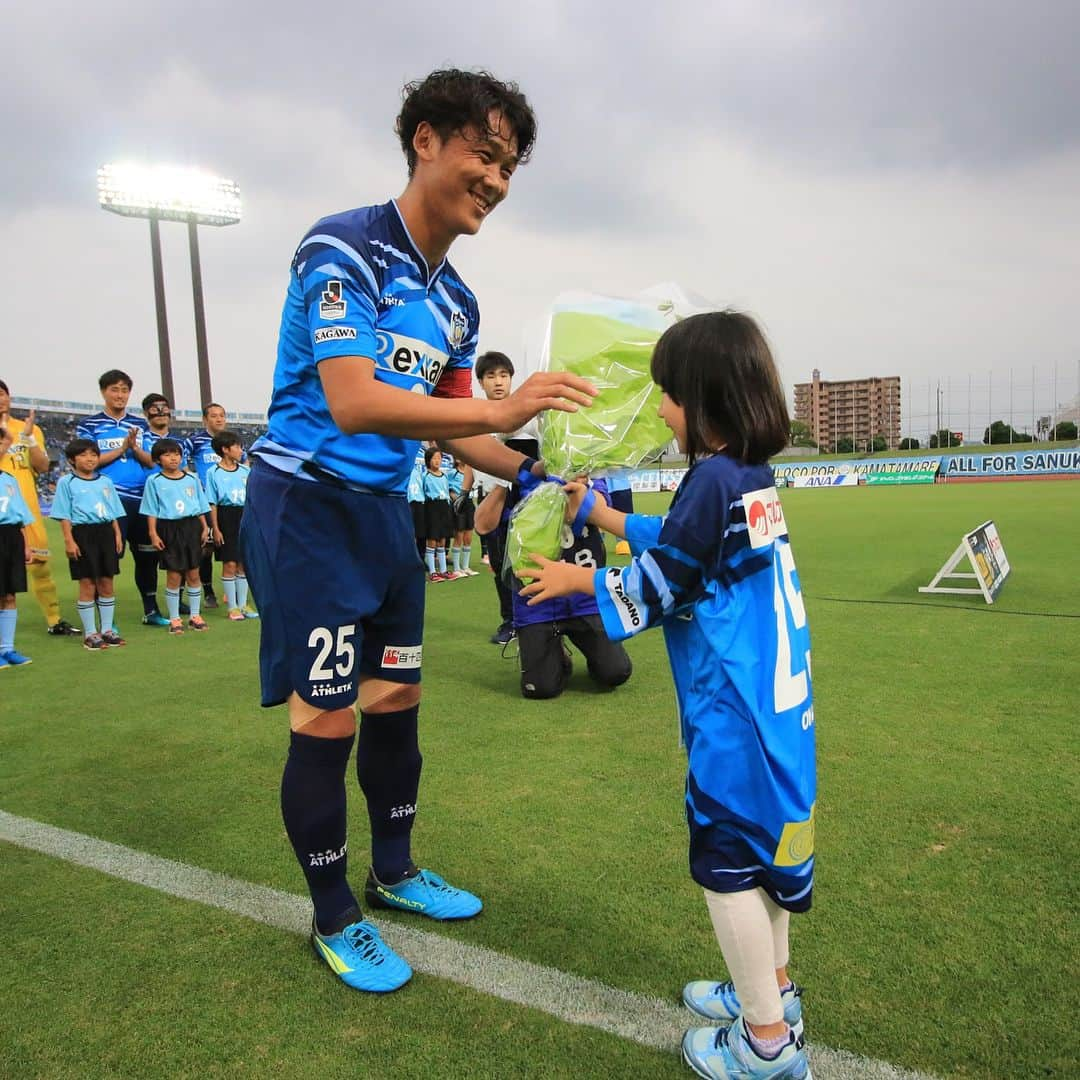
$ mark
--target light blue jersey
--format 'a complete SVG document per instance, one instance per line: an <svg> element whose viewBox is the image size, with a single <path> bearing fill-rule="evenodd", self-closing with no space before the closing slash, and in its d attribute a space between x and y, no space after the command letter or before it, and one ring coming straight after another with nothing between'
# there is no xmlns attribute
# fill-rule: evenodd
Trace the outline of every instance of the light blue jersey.
<svg viewBox="0 0 1080 1080"><path fill-rule="evenodd" d="M205 490L207 502L211 505L241 507L245 505L247 481L251 470L248 466L240 465L230 471L218 464L208 470Z"/></svg>
<svg viewBox="0 0 1080 1080"><path fill-rule="evenodd" d="M142 437L141 444L144 452L150 454L154 445L163 438L171 438L181 446L181 468L187 468L189 457L187 449L187 439L171 432L160 434L147 430ZM160 472L160 461L148 467L144 466L144 470L147 475L151 473Z"/></svg>
<svg viewBox="0 0 1080 1080"><path fill-rule="evenodd" d="M18 483L10 473L0 472L0 525L13 525L24 526L32 524L35 519L20 490Z"/></svg>
<svg viewBox="0 0 1080 1080"><path fill-rule="evenodd" d="M686 796L693 878L715 891L737 891L761 885L782 907L796 911L809 907L814 864L815 744L807 619L783 513L768 466L748 466L721 454L699 461L684 477L665 519L630 514L626 533L633 557L629 566L596 571L597 601L607 634L618 641L655 624L663 624L689 762Z"/></svg>
<svg viewBox="0 0 1080 1080"><path fill-rule="evenodd" d="M417 502L421 503L425 500L423 480L425 472L424 450L422 446L419 446L409 476L407 488L407 498L409 502Z"/></svg>
<svg viewBox="0 0 1080 1080"><path fill-rule="evenodd" d="M147 477L139 512L149 517L168 520L177 520L209 513L209 506L199 478L187 473L178 478L171 478L158 471Z"/></svg>
<svg viewBox="0 0 1080 1080"><path fill-rule="evenodd" d="M108 477L98 474L88 480L73 473L68 473L59 479L50 515L55 520L67 520L73 524L96 524L113 521L125 516L125 511L112 482Z"/></svg>
<svg viewBox="0 0 1080 1080"><path fill-rule="evenodd" d="M101 455L123 446L132 427L139 428L141 440L149 430L149 425L142 417L126 414L118 420L103 412L85 418L77 424L76 437L88 439L96 444ZM141 495L147 473L132 450L128 449L116 459L108 464L99 466L99 472L111 480L122 497L136 498Z"/></svg>
<svg viewBox="0 0 1080 1080"><path fill-rule="evenodd" d="M450 501L449 480L446 474L437 475L427 470L423 478L423 486L425 499Z"/></svg>
<svg viewBox="0 0 1080 1080"><path fill-rule="evenodd" d="M250 451L279 469L310 480L326 474L353 487L382 494L405 495L419 440L366 433L347 435L338 428L329 411L317 366L329 358L352 356L373 360L376 381L421 394L469 392L469 377L477 342L479 314L475 298L446 259L431 269L410 236L394 201L340 213L320 220L302 241L294 256L282 318L267 435L254 444Z"/></svg>

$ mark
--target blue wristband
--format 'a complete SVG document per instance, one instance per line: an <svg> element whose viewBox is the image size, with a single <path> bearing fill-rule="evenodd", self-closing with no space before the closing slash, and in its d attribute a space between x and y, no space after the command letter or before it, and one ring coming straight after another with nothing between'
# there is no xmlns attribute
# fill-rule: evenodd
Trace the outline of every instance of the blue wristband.
<svg viewBox="0 0 1080 1080"><path fill-rule="evenodd" d="M538 484L542 482L541 478L534 475L531 470L537 464L537 460L532 458L525 458L520 467L517 476L516 482L524 495L535 488Z"/></svg>
<svg viewBox="0 0 1080 1080"><path fill-rule="evenodd" d="M588 522L588 518L594 507L596 502L596 496L593 490L589 489L586 494L571 526L574 537L580 537L584 529Z"/></svg>

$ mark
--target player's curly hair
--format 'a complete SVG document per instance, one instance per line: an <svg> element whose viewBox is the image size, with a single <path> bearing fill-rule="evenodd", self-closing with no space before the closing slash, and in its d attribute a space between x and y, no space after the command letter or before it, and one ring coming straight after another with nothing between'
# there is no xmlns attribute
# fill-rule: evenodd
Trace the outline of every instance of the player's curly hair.
<svg viewBox="0 0 1080 1080"><path fill-rule="evenodd" d="M455 69L433 71L424 79L407 83L402 91L403 105L396 122L396 130L407 161L409 177L414 173L417 157L412 144L417 127L426 120L443 140L470 127L487 137L497 133L488 126L492 111L499 113L509 124L516 138L518 159L521 164L528 160L536 138L538 122L532 109L515 82L504 83L484 70L474 72Z"/></svg>
<svg viewBox="0 0 1080 1080"><path fill-rule="evenodd" d="M718 444L725 443L724 453L751 464L763 464L787 444L790 426L785 395L768 342L753 318L742 313L729 310L694 315L667 329L657 343L651 362L652 378L685 413L688 464L714 451Z"/></svg>

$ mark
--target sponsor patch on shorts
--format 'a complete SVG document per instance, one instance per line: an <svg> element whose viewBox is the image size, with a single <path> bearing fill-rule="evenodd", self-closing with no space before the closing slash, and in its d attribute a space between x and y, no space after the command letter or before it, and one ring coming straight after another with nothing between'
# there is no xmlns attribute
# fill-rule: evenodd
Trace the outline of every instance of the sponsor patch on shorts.
<svg viewBox="0 0 1080 1080"><path fill-rule="evenodd" d="M388 646L384 647L381 666L385 668L396 668L400 669L409 668L415 669L421 666L422 645L413 646Z"/></svg>

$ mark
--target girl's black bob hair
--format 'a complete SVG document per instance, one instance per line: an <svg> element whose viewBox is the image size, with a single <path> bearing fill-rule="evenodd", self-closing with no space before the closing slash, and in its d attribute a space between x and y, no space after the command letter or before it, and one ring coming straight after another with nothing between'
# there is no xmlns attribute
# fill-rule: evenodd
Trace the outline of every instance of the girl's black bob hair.
<svg viewBox="0 0 1080 1080"><path fill-rule="evenodd" d="M719 450L748 464L763 464L788 444L790 428L786 399L768 343L754 319L742 313L729 310L691 316L669 328L658 341L651 362L652 378L685 413L688 463Z"/></svg>
<svg viewBox="0 0 1080 1080"><path fill-rule="evenodd" d="M424 449L424 455L425 467L430 468L431 462L435 454L441 454L442 452L438 446L432 446Z"/></svg>

